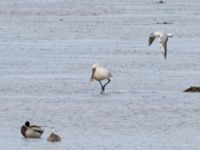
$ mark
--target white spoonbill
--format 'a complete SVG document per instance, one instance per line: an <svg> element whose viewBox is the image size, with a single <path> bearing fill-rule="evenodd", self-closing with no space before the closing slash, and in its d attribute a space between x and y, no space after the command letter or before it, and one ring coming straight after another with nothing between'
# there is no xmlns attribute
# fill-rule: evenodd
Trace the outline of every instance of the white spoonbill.
<svg viewBox="0 0 200 150"><path fill-rule="evenodd" d="M93 64L92 66L92 70L91 81L96 80L97 82L98 80L101 86L101 93L102 95L105 90L105 86L111 81L110 78L111 77L112 77L111 73L105 68L102 67L97 64ZM103 80L107 80L105 79L109 80L103 85L101 81Z"/></svg>
<svg viewBox="0 0 200 150"><path fill-rule="evenodd" d="M149 46L152 44L155 39L155 38L159 38L159 42L160 44L159 43L161 51L163 53L165 60L167 57L167 45L168 37L172 37L174 36L170 33L162 32L153 32L155 33L151 33L149 37Z"/></svg>

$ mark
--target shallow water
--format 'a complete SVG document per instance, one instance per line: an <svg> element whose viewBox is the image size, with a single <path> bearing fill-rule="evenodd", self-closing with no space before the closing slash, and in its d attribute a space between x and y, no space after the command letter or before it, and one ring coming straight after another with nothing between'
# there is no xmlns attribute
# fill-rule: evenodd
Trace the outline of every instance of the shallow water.
<svg viewBox="0 0 200 150"><path fill-rule="evenodd" d="M200 100L198 94L185 93L181 91L191 86L200 84L199 76L200 72L199 46L200 30L199 26L200 22L199 0L166 0L164 4L158 4L153 0L95 0L91 1L71 0L32 0L31 2L23 0L0 1L1 8L0 13L0 53L1 57L0 62L0 116L1 126L0 130L1 136L0 144L2 149L28 149L32 150L36 148L43 149L71 149L75 150L130 149L169 150L174 149L178 150L199 149L200 131ZM90 82L92 64L98 62L109 69L113 75L111 82L106 88L106 93L101 95L99 82ZM148 45L148 37L150 33L158 30L172 32L175 36L168 41L168 59L164 60L159 48L157 39L150 48ZM46 130L41 139L24 139L20 133L20 127L26 120L42 126ZM53 131L61 136L63 142L57 143L47 143L47 137ZM173 24L157 24L165 21Z"/></svg>

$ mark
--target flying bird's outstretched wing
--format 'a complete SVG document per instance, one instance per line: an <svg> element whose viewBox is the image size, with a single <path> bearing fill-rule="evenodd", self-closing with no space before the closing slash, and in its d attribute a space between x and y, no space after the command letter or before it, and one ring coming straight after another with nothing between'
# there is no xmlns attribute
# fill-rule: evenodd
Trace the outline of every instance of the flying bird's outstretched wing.
<svg viewBox="0 0 200 150"><path fill-rule="evenodd" d="M150 34L149 38L149 42L148 40L149 43L149 46L152 44L156 37L152 37Z"/></svg>
<svg viewBox="0 0 200 150"><path fill-rule="evenodd" d="M167 57L167 46L168 36L163 36L159 38L161 39L159 40L160 42L160 47L162 52L163 52L165 60Z"/></svg>

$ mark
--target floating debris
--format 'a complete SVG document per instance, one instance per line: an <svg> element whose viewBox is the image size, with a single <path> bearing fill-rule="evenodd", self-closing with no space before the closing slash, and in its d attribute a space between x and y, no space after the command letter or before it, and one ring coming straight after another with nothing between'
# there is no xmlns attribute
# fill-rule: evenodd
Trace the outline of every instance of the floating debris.
<svg viewBox="0 0 200 150"><path fill-rule="evenodd" d="M165 3L163 2L165 1L161 0L155 3L162 4Z"/></svg>
<svg viewBox="0 0 200 150"><path fill-rule="evenodd" d="M183 91L186 92L200 92L200 87L191 86L191 87Z"/></svg>
<svg viewBox="0 0 200 150"><path fill-rule="evenodd" d="M52 142L60 142L61 140L60 136L52 132L47 139L47 141Z"/></svg>
<svg viewBox="0 0 200 150"><path fill-rule="evenodd" d="M158 22L155 24L172 24L172 22L169 22L166 21L162 22Z"/></svg>
<svg viewBox="0 0 200 150"><path fill-rule="evenodd" d="M63 21L63 18L60 18L59 21Z"/></svg>

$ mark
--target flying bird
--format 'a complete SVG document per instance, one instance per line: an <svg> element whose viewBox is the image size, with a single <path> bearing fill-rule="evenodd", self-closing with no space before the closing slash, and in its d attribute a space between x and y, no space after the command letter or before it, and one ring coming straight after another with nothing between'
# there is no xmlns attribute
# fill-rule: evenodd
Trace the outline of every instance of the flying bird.
<svg viewBox="0 0 200 150"><path fill-rule="evenodd" d="M97 64L93 64L92 66L92 70L91 81L96 80L97 82L98 80L101 86L101 94L103 94L105 90L106 85L110 83L111 79L110 81L110 77L112 77L112 75L107 69L102 67ZM107 82L103 85L101 81L103 80L107 80Z"/></svg>
<svg viewBox="0 0 200 150"><path fill-rule="evenodd" d="M149 46L152 44L155 39L155 38L159 38L159 42L160 44L159 43L161 51L163 53L165 60L167 57L167 47L168 37L173 37L172 33L160 32L153 32L155 33L151 33L149 37Z"/></svg>

